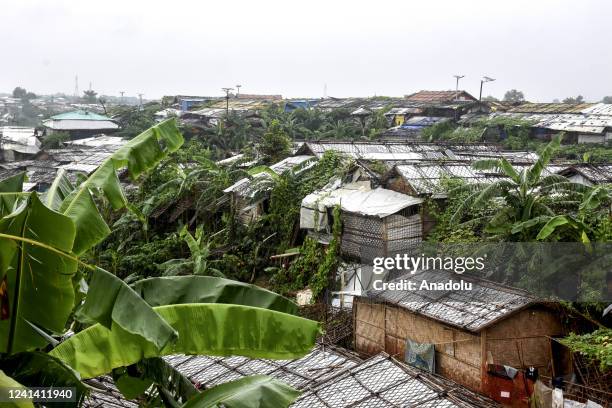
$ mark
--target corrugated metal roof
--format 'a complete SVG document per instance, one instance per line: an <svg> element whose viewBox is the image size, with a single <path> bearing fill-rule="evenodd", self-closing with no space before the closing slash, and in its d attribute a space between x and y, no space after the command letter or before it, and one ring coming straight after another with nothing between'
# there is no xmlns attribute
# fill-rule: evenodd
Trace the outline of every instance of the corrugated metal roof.
<svg viewBox="0 0 612 408"><path fill-rule="evenodd" d="M594 114L587 113L583 114L573 113L554 114L536 113L525 113L508 112L504 113L492 113L489 118L504 117L509 117L521 119L531 123L531 127L548 129L560 131L601 134L608 128L612 128L612 116L608 115Z"/></svg>
<svg viewBox="0 0 612 408"><path fill-rule="evenodd" d="M399 174L414 190L418 195L440 194L445 193L441 181L451 178L459 178L466 183L470 184L477 183L490 183L506 176L500 172L477 170L473 169L470 163L453 163L441 163L437 164L425 163L399 164L395 165L395 169ZM543 172L543 174L551 174L563 168L559 166L548 166ZM514 168L520 171L528 167L526 164L520 165L515 164Z"/></svg>
<svg viewBox="0 0 612 408"><path fill-rule="evenodd" d="M77 139L64 142L67 145L78 147L102 147L111 149L115 149L127 143L127 140L121 137L104 135L97 135L99 136L88 137L90 138Z"/></svg>
<svg viewBox="0 0 612 408"><path fill-rule="evenodd" d="M47 119L42 122L43 126L55 130L97 130L101 131L108 130L106 131L119 129L118 125L110 120L86 120L64 119L59 120L51 119Z"/></svg>
<svg viewBox="0 0 612 408"><path fill-rule="evenodd" d="M612 164L577 164L558 170L557 173L570 177L569 176L573 174L580 174L594 184L612 184Z"/></svg>
<svg viewBox="0 0 612 408"><path fill-rule="evenodd" d="M90 111L80 110L75 111L67 112L52 116L51 119L56 120L74 120L97 121L108 121L112 120L109 117L102 115Z"/></svg>
<svg viewBox="0 0 612 408"><path fill-rule="evenodd" d="M594 105L583 110L582 111L583 114L592 115L601 115L612 116L612 104L609 104L599 103L595 105Z"/></svg>
<svg viewBox="0 0 612 408"><path fill-rule="evenodd" d="M260 188L252 181L256 180L260 182L271 177L266 172L256 173L253 179L245 178L239 180L231 186L224 190L225 193L234 193L244 197L253 197L256 193L260 192ZM270 166L270 169L279 175L286 171L294 168L310 159L314 159L314 156L304 155L300 155L298 156L293 156L286 158L281 161ZM264 191L267 187L263 187Z"/></svg>
<svg viewBox="0 0 612 408"><path fill-rule="evenodd" d="M563 103L525 103L518 106L508 109L508 112L515 113L542 113L549 114L572 113L582 113L586 109L591 108L596 104L588 103L575 104Z"/></svg>
<svg viewBox="0 0 612 408"><path fill-rule="evenodd" d="M326 151L335 151L356 159L373 160L379 160L387 162L400 161L410 162L429 161L438 159L471 161L486 158L493 158L504 157L513 162L532 162L537 160L537 154L528 152L516 152L502 151L496 146L488 144L449 144L393 142L345 142L332 141L328 142L305 142L298 152L303 153L312 153L321 158Z"/></svg>
<svg viewBox="0 0 612 408"><path fill-rule="evenodd" d="M36 136L35 130L34 128L26 127L5 126L0 129L0 150L12 150L21 153L34 155L40 151L40 142Z"/></svg>
<svg viewBox="0 0 612 408"><path fill-rule="evenodd" d="M478 332L496 322L536 302L528 293L517 289L511 288L492 282L456 274L452 272L437 270L428 270L402 276L396 280L407 279L417 282L417 288L422 280L432 283L446 283L451 279L455 280L462 279L472 283L472 290L467 291L453 290L446 291L442 290L431 291L425 290L406 291L402 290L369 290L360 296L372 301L388 302L410 311L453 326L473 332Z"/></svg>

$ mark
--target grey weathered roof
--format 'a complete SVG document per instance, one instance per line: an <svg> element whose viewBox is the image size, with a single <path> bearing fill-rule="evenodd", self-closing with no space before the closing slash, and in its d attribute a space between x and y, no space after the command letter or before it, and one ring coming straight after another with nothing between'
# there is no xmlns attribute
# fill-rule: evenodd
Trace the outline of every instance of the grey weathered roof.
<svg viewBox="0 0 612 408"><path fill-rule="evenodd" d="M66 144L73 147L82 148L102 148L115 150L116 149L127 143L128 140L121 137L104 135L100 135L94 136L87 138L77 139L63 142Z"/></svg>
<svg viewBox="0 0 612 408"><path fill-rule="evenodd" d="M538 113L549 114L572 113L580 113L586 109L591 108L596 104L588 103L577 104L565 103L533 103L527 102L511 108L507 112L526 113Z"/></svg>
<svg viewBox="0 0 612 408"><path fill-rule="evenodd" d="M100 390L98 391L92 391L90 395L85 399L82 406L85 408L104 408L108 407L113 408L137 408L138 404L134 401L126 400L116 386L110 376L102 376L92 380L88 380L91 386Z"/></svg>
<svg viewBox="0 0 612 408"><path fill-rule="evenodd" d="M520 119L531 123L531 127L547 129L559 131L600 134L605 130L612 127L612 108L596 105L590 109L586 109L572 113L545 113L517 112L513 111L491 114L489 118L504 117L508 117Z"/></svg>
<svg viewBox="0 0 612 408"><path fill-rule="evenodd" d="M567 176L574 174L580 174L594 184L608 184L612 183L612 164L576 164L562 169L558 171L559 174Z"/></svg>
<svg viewBox="0 0 612 408"><path fill-rule="evenodd" d="M470 184L477 183L490 183L505 177L504 173L488 170L487 171L474 169L470 163L460 162L442 162L438 163L400 163L395 166L395 170L414 190L418 194L429 194L444 193L442 181L452 178L459 178L466 183ZM564 168L563 166L549 166L543 172L546 176ZM514 164L514 168L520 171L526 168L527 165Z"/></svg>
<svg viewBox="0 0 612 408"><path fill-rule="evenodd" d="M514 162L532 162L538 158L536 154L525 152L504 152L497 146L489 144L461 144L387 141L381 142L357 142L335 141L320 141L318 142L306 142L298 149L298 154L313 154L320 158L327 151L334 151L357 159L391 161L429 161L437 159L468 160L473 160L503 156Z"/></svg>
<svg viewBox="0 0 612 408"><path fill-rule="evenodd" d="M53 119L47 119L42 122L43 126L55 130L79 130L110 131L119 129L119 126L114 122L110 120L84 120L62 119L57 120Z"/></svg>
<svg viewBox="0 0 612 408"><path fill-rule="evenodd" d="M234 193L246 197L252 197L260 191L260 186L253 182L256 178L259 182L271 178L266 172L256 173L253 179L245 178L239 180L231 186L224 190L225 193ZM314 158L313 156L303 155L294 156L288 157L270 166L270 169L279 175L286 171L294 168L309 160ZM261 189L265 190L267 188L263 187Z"/></svg>
<svg viewBox="0 0 612 408"><path fill-rule="evenodd" d="M202 388L209 388L225 382L252 375L268 375L285 382L298 389L303 389L321 382L347 369L355 366L359 363L359 359L346 353L339 353L336 349L318 346L306 356L295 360L280 360L252 359L238 356L230 357L191 356L177 355L164 358L180 372Z"/></svg>
<svg viewBox="0 0 612 408"><path fill-rule="evenodd" d="M462 279L472 283L472 290L467 291L455 290L438 290L434 291L422 290L369 290L360 297L373 301L388 302L415 313L449 325L473 332L478 332L498 321L530 305L537 303L535 298L531 297L527 292L488 281L465 276L446 271L434 270L428 270L402 276L395 281L406 279L414 281L418 287L423 280L432 283L438 282L445 283L452 279L456 281Z"/></svg>
<svg viewBox="0 0 612 408"><path fill-rule="evenodd" d="M404 364L392 358L384 352L339 374L305 390L291 407L298 408L312 408L385 407L417 407L437 408L489 406L496 406L493 402L461 387L455 383L445 380Z"/></svg>
<svg viewBox="0 0 612 408"><path fill-rule="evenodd" d="M303 358L292 360L251 359L244 357L219 357L178 355L165 357L166 361L203 390L226 382L257 374L268 375L286 383L303 392L291 407L297 408L332 407L336 408L351 407L393 407L420 406L432 408L445 407L487 407L496 406L493 402L470 391L450 381L409 366L382 353L365 362L346 350L319 345ZM85 407L132 407L137 405L133 402L124 400L107 376L96 379L108 391L92 393L85 403Z"/></svg>

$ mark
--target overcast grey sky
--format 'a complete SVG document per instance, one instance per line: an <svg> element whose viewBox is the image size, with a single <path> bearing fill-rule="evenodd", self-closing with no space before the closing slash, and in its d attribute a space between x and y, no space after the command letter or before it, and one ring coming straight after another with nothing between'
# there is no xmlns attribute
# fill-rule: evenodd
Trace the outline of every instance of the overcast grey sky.
<svg viewBox="0 0 612 408"><path fill-rule="evenodd" d="M142 91L147 99L169 94L221 95L221 87L243 84L241 92L279 94L289 97L321 97L326 83L328 96L404 95L421 89L454 89L453 73L466 74L460 86L477 96L480 76L485 75L498 79L485 85L484 95L502 96L510 88L521 89L529 100L544 101L580 94L593 101L612 94L612 1L608 0L488 0L368 1L312 0L299 2L269 0L159 1L107 0L103 1L69 0L62 1L4 0L0 5L0 92L11 91L17 84L37 93L74 92L74 77L78 74L81 92L91 82L98 93L117 95L121 89L132 95Z"/></svg>

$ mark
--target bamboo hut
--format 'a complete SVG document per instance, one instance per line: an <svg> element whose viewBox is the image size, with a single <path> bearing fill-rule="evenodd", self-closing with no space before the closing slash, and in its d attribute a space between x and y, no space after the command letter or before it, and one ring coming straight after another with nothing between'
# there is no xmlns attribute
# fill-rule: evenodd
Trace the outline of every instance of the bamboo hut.
<svg viewBox="0 0 612 408"><path fill-rule="evenodd" d="M368 261L377 256L384 256L408 250L412 246L422 241L420 214L421 199L379 187L371 190L369 181L351 183L344 185L339 182L306 196L302 202L300 216L300 227L312 233L329 234L333 223L331 211L336 206L340 206L342 223L341 251L344 256L356 260Z"/></svg>
<svg viewBox="0 0 612 408"><path fill-rule="evenodd" d="M367 355L373 355L383 351L395 356L405 356L408 340L421 344L433 345L435 357L435 372L458 383L503 403L510 403L525 397L518 376L499 390L500 385L492 371L498 366L506 366L522 369L536 367L541 374L553 377L567 374L572 370L569 353L551 339L565 334L559 313L548 306L537 301L526 292L491 282L461 276L463 280L472 283L472 290L371 290L353 299L353 313L355 321L354 345L358 352ZM456 281L458 275L443 271L425 271L399 278L418 282L448 282L450 278Z"/></svg>

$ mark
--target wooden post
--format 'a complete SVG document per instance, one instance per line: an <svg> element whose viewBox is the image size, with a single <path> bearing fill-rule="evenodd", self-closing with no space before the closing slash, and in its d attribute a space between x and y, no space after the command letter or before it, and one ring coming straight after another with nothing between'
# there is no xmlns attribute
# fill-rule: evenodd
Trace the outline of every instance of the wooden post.
<svg viewBox="0 0 612 408"><path fill-rule="evenodd" d="M488 396L487 389L487 343L487 334L486 329L483 329L480 334L481 350L481 392Z"/></svg>

